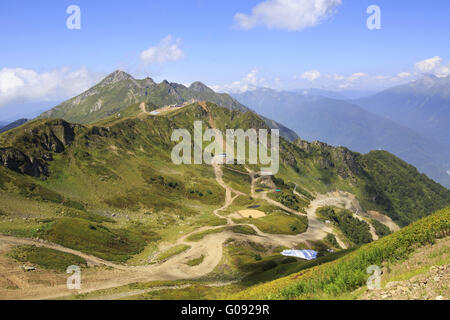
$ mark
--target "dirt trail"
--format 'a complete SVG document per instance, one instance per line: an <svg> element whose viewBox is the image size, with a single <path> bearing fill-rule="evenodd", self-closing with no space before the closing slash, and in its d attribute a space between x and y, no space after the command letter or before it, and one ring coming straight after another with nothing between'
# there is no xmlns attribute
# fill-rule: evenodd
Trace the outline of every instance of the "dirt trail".
<svg viewBox="0 0 450 320"><path fill-rule="evenodd" d="M307 231L305 236L313 238L316 240L320 240L326 237L327 233L330 233L334 235L340 247L347 250L347 245L341 240L339 235L330 227L318 219L316 213L317 209L323 206L330 205L337 205L337 203L334 199L330 198L325 195L318 195L315 200L311 201L309 206L306 210L309 222Z"/></svg>
<svg viewBox="0 0 450 320"><path fill-rule="evenodd" d="M377 220L385 225L393 232L400 230L400 227L389 217L383 214L376 211L367 211L367 216L370 218Z"/></svg>
<svg viewBox="0 0 450 320"><path fill-rule="evenodd" d="M206 103L206 101L199 101L198 104L208 113L209 117L209 121L208 121L211 128L216 128L216 126L213 118L211 112L210 112L208 107Z"/></svg>
<svg viewBox="0 0 450 320"><path fill-rule="evenodd" d="M150 113L146 110L146 106L145 102L142 102L139 107L141 111L141 114L148 114Z"/></svg>
<svg viewBox="0 0 450 320"><path fill-rule="evenodd" d="M206 227L198 229L180 238L173 246L181 244L187 244L192 247L184 252L174 256L162 263L144 266L128 266L115 264L70 248L66 248L57 244L45 242L41 240L20 238L16 237L0 235L0 243L16 245L33 245L52 249L73 254L81 257L87 261L91 266L104 266L109 267L120 272L120 274L110 278L105 278L96 279L95 276L90 277L88 282L83 281L83 289L79 293L84 293L123 285L135 282L145 282L159 280L170 280L191 279L200 277L212 272L222 258L223 243L229 238L235 234L230 231L220 233L205 237L201 240L197 242L187 242L186 238L195 233L220 228L220 227ZM28 298L45 299L54 298L68 294L68 290L63 285L44 289L30 290L26 292L14 292L11 296L11 292L3 292L0 287L0 297L9 298ZM217 165L213 165L216 176L216 180L225 190L226 194L224 207L214 210L214 214L222 218L219 212L228 208L237 197L244 194L227 186L223 180L223 174L221 168ZM203 261L199 266L188 266L185 262L198 257L202 254L206 256ZM234 225L231 219L226 219L230 225ZM103 271L106 274L111 273Z"/></svg>
<svg viewBox="0 0 450 320"><path fill-rule="evenodd" d="M373 242L374 241L379 239L379 237L376 233L376 231L372 224L361 216L357 214L352 215L357 218L359 220L365 222L369 225L369 231L372 237Z"/></svg>
<svg viewBox="0 0 450 320"><path fill-rule="evenodd" d="M33 245L39 247L43 247L55 250L72 254L80 257L86 260L89 266L94 266L103 265L120 269L125 269L126 267L122 266L106 261L94 256L86 254L82 252L68 248L62 246L54 243L46 242L41 240L25 238L16 237L5 235L0 235L0 242L7 244L20 245Z"/></svg>
<svg viewBox="0 0 450 320"><path fill-rule="evenodd" d="M155 287L147 289L141 289L133 290L105 296L100 296L90 300L116 300L124 298L143 294L151 292L165 290L176 290L188 288L192 286L192 284L186 284L182 285L168 286L163 286ZM233 284L236 281L229 281L227 282L222 282L203 284L208 287L221 287Z"/></svg>
<svg viewBox="0 0 450 320"><path fill-rule="evenodd" d="M309 240L314 241L321 240L326 237L327 233L334 234L338 243L343 249L347 248L344 242L340 239L338 234L331 228L317 218L316 211L319 207L326 205L331 205L340 203L341 199L339 198L334 199L328 195L317 195L316 199L310 202L310 205L305 209L308 220L308 227L306 232L295 236L296 241L304 241ZM255 192L255 188L257 181L261 178L256 178L256 173L246 169L249 171L252 182L251 193L252 191L252 197L260 198L291 213L298 215L305 216L305 214L291 209L269 198L267 195L270 191L266 191L259 194ZM323 204L328 203L330 204Z"/></svg>

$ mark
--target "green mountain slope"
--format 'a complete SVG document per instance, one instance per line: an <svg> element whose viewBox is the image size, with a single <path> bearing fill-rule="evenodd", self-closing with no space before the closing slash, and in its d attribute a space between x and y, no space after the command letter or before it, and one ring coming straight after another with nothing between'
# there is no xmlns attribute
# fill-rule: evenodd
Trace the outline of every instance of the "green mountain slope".
<svg viewBox="0 0 450 320"><path fill-rule="evenodd" d="M196 103L163 116L111 117L103 120L97 124L86 126L69 123L63 120L36 120L0 135L0 157L4 179L3 187L9 192L16 192L41 199L41 193L48 193L51 201L62 202L66 199L83 203L89 208L99 211L111 208L133 212L166 210L170 208L182 215L195 214L194 205L189 203L190 199L207 205L220 203L223 199L221 190L215 181L211 166L205 165L176 166L171 161L170 152L175 144L170 139L173 128L185 128L192 133L194 120L202 120L206 129L211 117L218 129L235 128L268 128L265 121L253 112L226 109L208 102L209 113ZM310 143L300 140L293 143L281 138L280 152L281 166L277 179L281 179L288 189L297 184L309 193L342 190L356 194L364 207L384 212L401 225L405 225L450 203L450 191L422 175L413 167L386 152L375 152L364 155L352 152L345 148L335 148L319 142ZM21 173L33 177L32 182L24 182ZM248 186L249 182L243 180L236 183Z"/></svg>
<svg viewBox="0 0 450 320"><path fill-rule="evenodd" d="M434 243L437 239L447 237L450 233L450 207L447 207L393 234L367 245L361 247L341 258L334 261L310 268L283 278L249 288L233 296L234 299L335 299L350 293L366 284L368 277L366 270L369 266L376 265L381 267L384 263L401 261L407 257L418 247Z"/></svg>

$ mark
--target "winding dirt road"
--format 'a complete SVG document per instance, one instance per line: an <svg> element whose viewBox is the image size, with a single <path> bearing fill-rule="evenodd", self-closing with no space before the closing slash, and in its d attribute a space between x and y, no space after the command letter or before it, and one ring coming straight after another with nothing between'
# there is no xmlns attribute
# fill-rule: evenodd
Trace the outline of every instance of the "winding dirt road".
<svg viewBox="0 0 450 320"><path fill-rule="evenodd" d="M250 235L236 234L228 228L221 232L208 235L196 242L187 241L188 237L195 233L223 228L225 226L211 227L203 227L181 237L172 245L165 247L165 250L181 244L190 245L189 249L161 263L141 266L131 266L116 264L82 252L55 244L36 239L30 239L0 235L0 244L12 246L23 245L33 245L52 249L76 255L86 260L89 265L95 268L89 268L83 279L83 288L78 293L83 293L120 286L137 282L146 282L160 280L187 280L201 277L212 272L222 259L224 242L230 238L247 240L266 245L292 247L302 241L309 241L321 240L329 233L334 233L341 248L346 248L345 244L334 231L334 230L316 218L316 211L318 207L329 205L341 206L348 208L360 205L345 193L331 193L326 195L317 195L306 210L306 215L308 219L308 230L300 235L282 235L268 234L261 231L253 224L244 224L251 227L256 231L256 235ZM8 290L0 287L0 298L13 299L49 299L74 294L66 289L65 282L51 287L39 286L29 287L24 290ZM222 216L220 213L228 208L237 197L247 195L228 186L223 179L222 166L216 163L212 163L217 182L225 191L225 202L223 206L215 210L213 214L228 221L226 227L241 225L234 222L230 216ZM251 197L259 198L290 213L305 216L305 214L288 208L281 204L267 197L267 192L256 194L255 187L257 182L256 173L249 170L247 174L251 177ZM204 255L204 261L196 266L189 266L185 262Z"/></svg>

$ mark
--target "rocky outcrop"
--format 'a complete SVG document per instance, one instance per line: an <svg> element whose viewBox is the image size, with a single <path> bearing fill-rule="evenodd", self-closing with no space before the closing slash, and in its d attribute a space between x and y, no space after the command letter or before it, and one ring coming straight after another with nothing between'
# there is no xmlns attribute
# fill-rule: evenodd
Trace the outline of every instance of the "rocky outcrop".
<svg viewBox="0 0 450 320"><path fill-rule="evenodd" d="M28 149L40 148L44 150L59 153L63 152L67 146L71 145L75 138L75 130L82 127L75 124L70 124L63 120L52 120L47 122L43 125L37 126L31 129L31 132L26 129L24 134L17 137L16 141L18 145L24 145Z"/></svg>
<svg viewBox="0 0 450 320"><path fill-rule="evenodd" d="M42 124L33 126L26 128L13 139L9 146L0 149L0 165L17 172L35 177L45 176L49 176L48 162L53 160L53 153L61 153L65 151L67 147L73 143L77 129L81 128L81 125L70 124L63 120L51 120Z"/></svg>
<svg viewBox="0 0 450 320"><path fill-rule="evenodd" d="M331 152L332 161L343 164L344 166L338 173L341 177L346 178L350 176L356 175L360 175L363 169L357 159L357 154L343 147L333 148Z"/></svg>
<svg viewBox="0 0 450 320"><path fill-rule="evenodd" d="M16 172L36 177L44 176L48 176L48 167L44 161L32 158L28 156L19 150L12 148L0 148L0 165L5 167Z"/></svg>
<svg viewBox="0 0 450 320"><path fill-rule="evenodd" d="M298 139L293 143L308 154L315 156L315 164L321 169L327 169L336 168L337 174L344 179L352 178L361 174L363 169L358 159L359 154L355 153L344 147L334 147L319 141L308 142L302 139Z"/></svg>

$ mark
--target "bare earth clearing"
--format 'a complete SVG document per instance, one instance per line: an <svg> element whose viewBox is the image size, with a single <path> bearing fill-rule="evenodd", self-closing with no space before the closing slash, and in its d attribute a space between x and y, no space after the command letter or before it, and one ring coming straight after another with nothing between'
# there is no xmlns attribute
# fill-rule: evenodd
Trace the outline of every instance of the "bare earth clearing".
<svg viewBox="0 0 450 320"><path fill-rule="evenodd" d="M266 216L267 215L263 212L258 210L253 209L250 209L246 210L241 210L237 212L243 217L246 218L258 218Z"/></svg>

